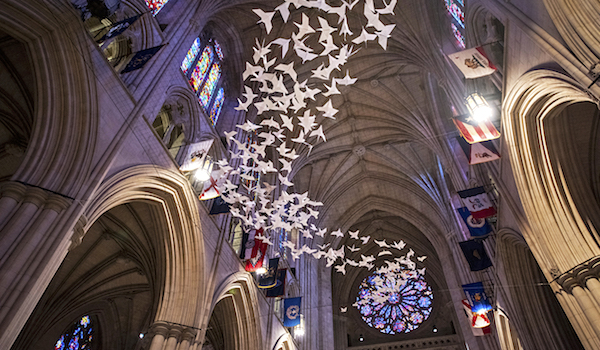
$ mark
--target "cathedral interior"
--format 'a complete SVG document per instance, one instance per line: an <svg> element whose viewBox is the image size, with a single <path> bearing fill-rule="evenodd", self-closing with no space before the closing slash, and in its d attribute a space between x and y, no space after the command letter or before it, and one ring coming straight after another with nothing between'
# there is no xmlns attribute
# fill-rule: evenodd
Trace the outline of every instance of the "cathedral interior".
<svg viewBox="0 0 600 350"><path fill-rule="evenodd" d="M183 350L380 350L384 349L491 350L600 350L600 2L593 0L3 0L0 9L0 349ZM485 108L485 117L478 119L477 108Z"/></svg>

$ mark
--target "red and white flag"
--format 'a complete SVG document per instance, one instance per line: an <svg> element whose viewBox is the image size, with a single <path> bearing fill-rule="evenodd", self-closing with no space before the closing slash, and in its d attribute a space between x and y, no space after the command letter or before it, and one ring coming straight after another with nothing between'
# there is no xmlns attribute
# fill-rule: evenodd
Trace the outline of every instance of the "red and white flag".
<svg viewBox="0 0 600 350"><path fill-rule="evenodd" d="M207 200L215 198L221 195L219 188L221 188L226 178L225 173L220 169L216 170L213 170L209 179L209 180L205 181L204 184L203 189L199 197L200 200Z"/></svg>
<svg viewBox="0 0 600 350"><path fill-rule="evenodd" d="M487 57L482 47L477 47L450 54L448 56L464 75L468 79L473 79L489 75L495 72L496 68L493 64Z"/></svg>
<svg viewBox="0 0 600 350"><path fill-rule="evenodd" d="M498 138L500 137L500 134L491 121L489 120L479 123L474 120L474 119L467 116L459 116L452 119L455 125L460 132L463 138L470 144L486 141Z"/></svg>
<svg viewBox="0 0 600 350"><path fill-rule="evenodd" d="M489 198L483 187L479 187L473 188L457 192L461 198L464 204L471 213L472 217L476 219L483 219L492 216L496 215L496 210Z"/></svg>
<svg viewBox="0 0 600 350"><path fill-rule="evenodd" d="M469 321L473 335L476 336L483 336L491 333L491 329L490 322L489 318L485 315L473 313L471 307L467 299L461 301L466 315Z"/></svg>
<svg viewBox="0 0 600 350"><path fill-rule="evenodd" d="M252 247L252 251L249 258L246 261L245 270L249 272L253 272L262 267L265 255L268 247L267 243L263 242L264 232L263 228L259 228L255 233L253 238L254 240L254 246Z"/></svg>

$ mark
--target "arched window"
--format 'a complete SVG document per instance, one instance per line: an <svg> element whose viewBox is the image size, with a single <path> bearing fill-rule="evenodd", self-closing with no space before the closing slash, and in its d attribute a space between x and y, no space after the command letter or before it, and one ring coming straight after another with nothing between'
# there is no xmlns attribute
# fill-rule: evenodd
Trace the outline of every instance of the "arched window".
<svg viewBox="0 0 600 350"><path fill-rule="evenodd" d="M211 39L204 45L204 49L200 52L202 41L200 38L196 38L179 67L188 80L192 88L198 96L199 101L204 110L209 116L213 125L216 125L222 107L224 102L224 89L220 85L220 79L222 75L222 61L224 57L222 49L216 40Z"/></svg>
<svg viewBox="0 0 600 350"><path fill-rule="evenodd" d="M89 315L85 315L73 324L57 341L55 345L55 350L76 350L91 349L91 346L93 338L93 329Z"/></svg>
<svg viewBox="0 0 600 350"><path fill-rule="evenodd" d="M151 11L154 17L158 14L158 13L164 6L169 0L145 0L148 7Z"/></svg>
<svg viewBox="0 0 600 350"><path fill-rule="evenodd" d="M466 43L464 36L463 31L465 27L464 8L464 0L444 0L448 12L452 18L451 27L454 38L455 36L457 46L462 49L466 48L465 47Z"/></svg>
<svg viewBox="0 0 600 350"><path fill-rule="evenodd" d="M154 121L152 125L154 129L163 143L167 148L172 157L175 159L185 140L185 135L184 126L181 124L175 124L172 115L172 105L165 104L161 109Z"/></svg>

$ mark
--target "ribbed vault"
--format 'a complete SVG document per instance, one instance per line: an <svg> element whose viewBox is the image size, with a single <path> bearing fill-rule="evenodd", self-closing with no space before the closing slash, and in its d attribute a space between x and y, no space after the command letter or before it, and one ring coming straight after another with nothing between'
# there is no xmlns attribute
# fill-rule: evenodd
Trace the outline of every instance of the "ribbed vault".
<svg viewBox="0 0 600 350"><path fill-rule="evenodd" d="M155 315L165 277L165 251L162 243L161 232L165 232L167 223L162 219L160 205L146 201L139 201L117 206L101 216L90 229L80 245L71 251L67 256L26 325L26 331L21 334L13 349L45 349L52 348L60 335L75 320L87 313L95 320L96 338L105 349L132 349L139 340L138 335L147 331Z"/></svg>

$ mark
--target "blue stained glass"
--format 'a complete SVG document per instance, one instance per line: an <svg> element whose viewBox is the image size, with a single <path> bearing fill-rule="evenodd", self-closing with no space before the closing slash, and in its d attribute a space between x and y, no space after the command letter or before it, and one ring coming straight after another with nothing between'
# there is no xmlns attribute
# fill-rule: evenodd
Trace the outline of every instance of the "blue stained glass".
<svg viewBox="0 0 600 350"><path fill-rule="evenodd" d="M200 40L201 39L197 38L196 39L188 51L184 59L181 64L181 70L185 73L187 73L194 61L200 50Z"/></svg>
<svg viewBox="0 0 600 350"><path fill-rule="evenodd" d="M447 10L452 16L459 25L463 28L465 27L464 20L464 12L462 8L462 7L457 4L456 4L454 0L445 0L445 2Z"/></svg>
<svg viewBox="0 0 600 350"><path fill-rule="evenodd" d="M433 294L422 275L399 268L392 270L384 270L380 269L364 279L360 285L356 300L361 317L367 324L383 333L389 334L406 333L418 328L420 324L426 320L432 312Z"/></svg>
<svg viewBox="0 0 600 350"><path fill-rule="evenodd" d="M216 125L219 116L224 100L224 89L220 88L218 91L212 106L210 113L210 118L213 125Z"/></svg>
<svg viewBox="0 0 600 350"><path fill-rule="evenodd" d="M458 29L454 23L451 23L451 27L455 38L459 47L463 49L466 47L465 40L465 39L462 34L462 32Z"/></svg>
<svg viewBox="0 0 600 350"><path fill-rule="evenodd" d="M211 62L213 60L214 54L211 46L206 46L191 75L189 81L194 90L194 91L198 92L202 83L203 82Z"/></svg>
<svg viewBox="0 0 600 350"><path fill-rule="evenodd" d="M153 16L157 16L156 15L164 6L169 0L145 0L146 4L151 11Z"/></svg>
<svg viewBox="0 0 600 350"><path fill-rule="evenodd" d="M215 49L215 50L219 59L222 60L224 59L224 57L221 46L220 46L216 40L213 42Z"/></svg>
<svg viewBox="0 0 600 350"><path fill-rule="evenodd" d="M199 99L204 108L207 109L213 93L221 74L220 70L220 66L218 63L214 63L211 69L208 77L200 94Z"/></svg>
<svg viewBox="0 0 600 350"><path fill-rule="evenodd" d="M62 335L55 344L55 350L79 350L90 349L91 343L93 339L93 329L91 325L91 320L89 316L85 315L73 325L71 327L67 332Z"/></svg>

